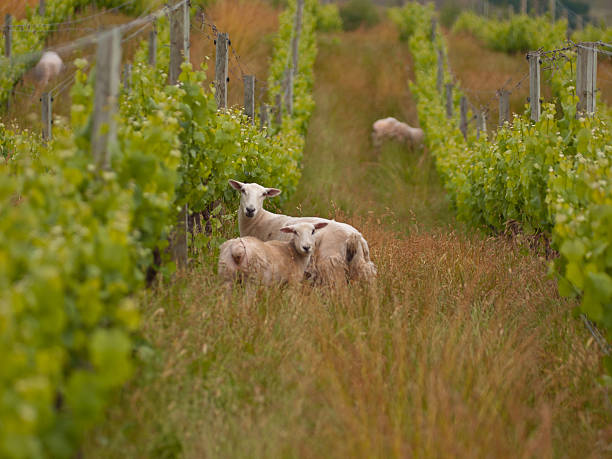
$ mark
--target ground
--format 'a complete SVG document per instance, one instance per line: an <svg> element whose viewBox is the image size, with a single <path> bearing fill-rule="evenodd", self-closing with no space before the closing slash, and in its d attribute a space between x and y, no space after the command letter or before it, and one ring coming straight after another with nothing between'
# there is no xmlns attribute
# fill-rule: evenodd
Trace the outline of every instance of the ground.
<svg viewBox="0 0 612 459"><path fill-rule="evenodd" d="M400 44L393 26L385 22L373 29L321 35L315 71L315 110L306 141L303 176L298 192L279 210L296 215L319 215L349 222L361 230L369 242L380 275L373 287L353 284L334 290L305 286L295 289L263 289L250 296L239 288L228 298L215 277L215 253L203 252L191 270L171 284L163 282L143 295L143 340L137 354L143 365L109 410L106 421L92 433L83 449L84 457L387 457L391 456L462 457L602 457L612 440L609 403L597 379L601 372L599 352L580 322L570 314L576 304L559 298L554 280L547 275L549 262L518 239L508 240L456 222L435 170L434 161L427 151L412 151L391 143L376 155L369 142L370 123L383 116L395 116L414 125L419 124L408 86L412 65L406 46ZM225 231L227 237L237 234L234 219Z"/></svg>

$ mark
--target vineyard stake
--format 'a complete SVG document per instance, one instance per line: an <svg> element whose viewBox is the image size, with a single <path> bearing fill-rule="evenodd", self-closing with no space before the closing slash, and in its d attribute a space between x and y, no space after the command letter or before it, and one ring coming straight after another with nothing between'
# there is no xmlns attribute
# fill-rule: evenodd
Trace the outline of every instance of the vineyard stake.
<svg viewBox="0 0 612 459"><path fill-rule="evenodd" d="M467 100L465 96L462 96L460 100L460 130L462 133L465 140L467 140Z"/></svg>
<svg viewBox="0 0 612 459"><path fill-rule="evenodd" d="M539 52L536 51L527 53L527 58L529 62L529 68L530 90L529 100L531 111L531 120L537 122L540 118L540 70L541 64Z"/></svg>
<svg viewBox="0 0 612 459"><path fill-rule="evenodd" d="M131 84L132 64L130 63L126 63L125 65L124 63L123 78L123 87L124 91L129 93L131 89Z"/></svg>
<svg viewBox="0 0 612 459"><path fill-rule="evenodd" d="M115 142L116 132L115 114L117 110L117 99L119 87L121 55L121 36L118 27L107 32L103 32L99 38L96 57L97 68L94 95L94 106L92 126L92 151L97 168L107 169L110 164L110 145Z"/></svg>
<svg viewBox="0 0 612 459"><path fill-rule="evenodd" d="M44 92L41 97L41 105L42 137L45 142L51 141L52 137L52 104L53 98L50 92Z"/></svg>
<svg viewBox="0 0 612 459"><path fill-rule="evenodd" d="M283 92L285 99L285 106L288 114L292 116L293 110L293 69L289 67L285 69L283 83Z"/></svg>
<svg viewBox="0 0 612 459"><path fill-rule="evenodd" d="M190 57L189 48L189 2L185 0L180 8L173 11L170 16L170 53L169 84L176 85L181 71L181 66L183 62L189 62ZM187 267L188 253L188 238L187 234L188 222L188 204L184 204L179 213L172 243L172 253L178 269L183 270Z"/></svg>
<svg viewBox="0 0 612 459"><path fill-rule="evenodd" d="M486 134L487 127L486 126L486 111L484 110L480 110L477 114L477 139L481 138L480 137L480 133Z"/></svg>
<svg viewBox="0 0 612 459"><path fill-rule="evenodd" d="M302 19L304 4L304 0L297 0L297 5L295 21L295 26L292 40L292 44L293 74L297 75L298 71L299 58L299 41L301 33L302 23Z"/></svg>
<svg viewBox="0 0 612 459"><path fill-rule="evenodd" d="M169 76L169 85L176 85L181 71L181 66L183 62L189 62L189 3L185 0L180 8L178 8L170 14L170 53Z"/></svg>
<svg viewBox="0 0 612 459"><path fill-rule="evenodd" d="M216 88L215 96L218 108L222 109L227 107L227 91L228 69L228 33L218 33L216 40L215 78L215 90Z"/></svg>
<svg viewBox="0 0 612 459"><path fill-rule="evenodd" d="M275 122L279 127L282 123L282 97L281 93L277 93L275 97Z"/></svg>
<svg viewBox="0 0 612 459"><path fill-rule="evenodd" d="M244 101L245 113L248 117L251 123L254 124L255 106L255 75L243 75L244 87Z"/></svg>
<svg viewBox="0 0 612 459"><path fill-rule="evenodd" d="M452 100L453 85L452 83L448 83L445 85L446 89L446 114L447 118L452 118L453 114L453 98Z"/></svg>
<svg viewBox="0 0 612 459"><path fill-rule="evenodd" d="M4 33L4 39L5 43L4 52L5 57L9 59L11 58L12 42L12 18L11 14L6 14L5 18Z"/></svg>
<svg viewBox="0 0 612 459"><path fill-rule="evenodd" d="M576 72L576 89L579 100L577 107L577 112L583 114L590 116L596 111L596 89L597 67L597 44L592 42L578 44Z"/></svg>
<svg viewBox="0 0 612 459"><path fill-rule="evenodd" d="M509 91L505 90L506 89L502 89L498 92L499 102L499 126L503 126L504 122L508 121L510 120L509 97Z"/></svg>
<svg viewBox="0 0 612 459"><path fill-rule="evenodd" d="M439 48L437 54L437 87L438 93L442 94L443 76L443 52L441 48Z"/></svg>
<svg viewBox="0 0 612 459"><path fill-rule="evenodd" d="M152 24L153 29L149 32L148 45L148 64L152 67L156 66L157 42L157 33L156 20Z"/></svg>
<svg viewBox="0 0 612 459"><path fill-rule="evenodd" d="M522 15L526 15L527 11L527 0L521 0L521 13Z"/></svg>
<svg viewBox="0 0 612 459"><path fill-rule="evenodd" d="M269 108L267 104L263 103L260 107L260 130L264 131L264 128L269 128Z"/></svg>
<svg viewBox="0 0 612 459"><path fill-rule="evenodd" d="M45 9L46 11L45 4L45 0L39 0L39 11L38 11L40 16L44 16L45 14Z"/></svg>

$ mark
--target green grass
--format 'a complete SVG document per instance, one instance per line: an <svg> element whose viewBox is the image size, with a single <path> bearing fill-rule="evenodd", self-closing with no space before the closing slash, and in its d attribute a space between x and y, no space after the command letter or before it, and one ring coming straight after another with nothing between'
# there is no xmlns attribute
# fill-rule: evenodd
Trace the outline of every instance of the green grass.
<svg viewBox="0 0 612 459"><path fill-rule="evenodd" d="M570 316L574 304L558 298L555 283L546 277L547 262L525 249L520 241L484 237L455 223L429 155L388 144L378 157L369 144L370 123L383 116L395 116L416 125L414 108L406 88L410 61L388 24L372 30L322 37L316 69L316 109L308 134L303 177L299 191L284 208L285 212L334 216L359 228L368 240L380 275L372 287L352 284L334 291L325 288L263 289L248 293L239 287L228 297L215 277L215 253L203 252L194 268L173 283L161 283L142 296L144 344L135 352L143 364L131 383L122 391L103 424L92 433L82 452L87 458L190 457L603 457L612 442L609 401L597 378L601 374L600 355L579 321ZM228 237L236 230L225 228Z"/></svg>

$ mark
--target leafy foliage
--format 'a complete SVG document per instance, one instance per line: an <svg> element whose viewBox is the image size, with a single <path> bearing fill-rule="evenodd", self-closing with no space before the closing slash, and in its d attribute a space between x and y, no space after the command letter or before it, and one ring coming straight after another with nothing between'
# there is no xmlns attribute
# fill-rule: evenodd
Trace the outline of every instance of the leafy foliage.
<svg viewBox="0 0 612 459"><path fill-rule="evenodd" d="M550 49L558 47L564 43L567 23L564 19L551 24L550 19L545 16L513 15L509 20L498 20L485 18L469 11L464 11L458 18L454 26L453 31L465 31L471 33L483 42L490 49L507 53L524 52L541 48Z"/></svg>
<svg viewBox="0 0 612 459"><path fill-rule="evenodd" d="M60 23L74 16L75 12L89 5L90 1L82 0L46 0L44 16L39 16L37 10L29 9L26 19L12 22L17 29L12 32L12 56L10 60L2 54L0 58L0 104L4 104L8 98L14 86L24 73L37 62L40 57L47 34L54 29L45 27L45 24L51 24ZM122 0L104 0L97 2L97 6L110 8L125 4ZM136 12L141 11L145 0L140 0L126 6L122 9L127 12ZM3 33L0 37L0 49L4 49L4 36Z"/></svg>
<svg viewBox="0 0 612 459"><path fill-rule="evenodd" d="M459 122L456 116L450 121L446 119L442 97L436 91L436 48L446 49L440 33L431 42L429 25L433 9L413 3L391 13L408 40L415 63L415 81L410 86L418 101L417 105L420 122L426 131L426 142L436 159L437 167L460 219L500 232L510 220L518 222L526 233L546 233L561 254L555 264L559 280L559 290L564 295L581 295L581 311L604 328L610 337L612 333L612 235L612 121L606 109L591 118L577 117L573 82L566 79L569 73L563 70L552 80L556 93L561 94L556 104L545 104L540 121L532 123L527 114L515 115L512 124L505 123L490 140L486 135L477 140L472 134L465 141L458 128Z"/></svg>
<svg viewBox="0 0 612 459"><path fill-rule="evenodd" d="M169 47L158 46L157 69L146 65L146 42L142 42L135 58L130 92L122 90L119 102L117 142L111 151L111 169L98 172L90 152L91 118L96 68L88 75L79 70L72 92L71 129L56 129L53 142L44 147L37 136L0 126L0 152L5 160L0 166L0 285L0 354L3 358L0 376L0 457L73 457L83 434L100 419L113 394L133 373L133 335L139 324L137 296L144 284L144 269L152 263L152 250L157 247L163 250L180 206L186 203L196 212L220 201L235 202L235 194L228 191L227 178L251 179L281 187L290 194L299 180L304 131L312 108L312 97L304 91L312 86L312 65L314 61L314 20L308 8L304 18L304 52L300 56L301 81L296 88L295 118L287 116L276 133L259 132L238 109L217 113L213 92L204 88L205 74L184 63L178 86L166 85ZM166 19L158 21L159 43L169 43L169 34Z"/></svg>

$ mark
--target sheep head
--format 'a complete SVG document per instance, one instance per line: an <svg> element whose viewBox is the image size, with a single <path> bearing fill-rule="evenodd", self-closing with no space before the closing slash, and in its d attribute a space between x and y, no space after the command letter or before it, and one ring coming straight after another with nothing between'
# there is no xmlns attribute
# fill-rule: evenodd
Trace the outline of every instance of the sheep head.
<svg viewBox="0 0 612 459"><path fill-rule="evenodd" d="M249 218L254 218L263 207L263 201L268 197L273 197L278 195L282 192L275 188L266 188L256 183L244 183L234 180L229 180L230 186L241 193L239 213L240 213Z"/></svg>
<svg viewBox="0 0 612 459"><path fill-rule="evenodd" d="M328 222L322 222L315 224L307 223L303 222L290 225L281 228L280 231L286 233L291 233L294 235L292 241L297 252L303 255L311 254L315 245L315 232L323 227L327 226Z"/></svg>

